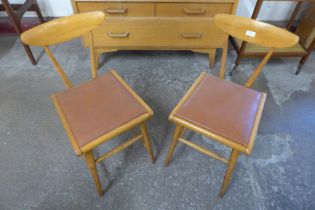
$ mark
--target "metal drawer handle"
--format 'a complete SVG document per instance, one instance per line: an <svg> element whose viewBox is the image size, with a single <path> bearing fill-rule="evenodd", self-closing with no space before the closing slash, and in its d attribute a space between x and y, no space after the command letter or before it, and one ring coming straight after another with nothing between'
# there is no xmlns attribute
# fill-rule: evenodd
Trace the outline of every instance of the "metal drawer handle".
<svg viewBox="0 0 315 210"><path fill-rule="evenodd" d="M127 12L127 8L123 8L125 9L106 9L106 13L111 14L123 14Z"/></svg>
<svg viewBox="0 0 315 210"><path fill-rule="evenodd" d="M109 32L108 35L109 36L112 38L127 38L129 36L129 32L123 33L117 33Z"/></svg>
<svg viewBox="0 0 315 210"><path fill-rule="evenodd" d="M204 8L198 9L193 9L195 10L192 9L184 8L184 12L189 15L199 15L204 14L206 10Z"/></svg>
<svg viewBox="0 0 315 210"><path fill-rule="evenodd" d="M190 39L198 39L202 38L203 34L201 33L183 33L181 34L183 38Z"/></svg>

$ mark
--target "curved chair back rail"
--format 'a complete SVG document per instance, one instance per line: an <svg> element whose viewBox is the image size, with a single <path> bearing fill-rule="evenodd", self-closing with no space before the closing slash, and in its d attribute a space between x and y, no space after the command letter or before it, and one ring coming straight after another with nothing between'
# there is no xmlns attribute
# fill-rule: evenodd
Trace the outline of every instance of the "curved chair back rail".
<svg viewBox="0 0 315 210"><path fill-rule="evenodd" d="M70 40L76 38L83 36L97 27L104 21L105 15L102 11L83 13L61 18L56 19L45 23L35 27L25 32L21 36L21 40L26 44L34 46L39 46L43 47L51 45L59 44Z"/></svg>
<svg viewBox="0 0 315 210"><path fill-rule="evenodd" d="M285 48L293 46L299 41L299 37L296 35L286 30L276 26L270 24L247 18L238 16L223 14L217 14L214 18L215 25L222 30L228 34L232 36L250 43L270 48Z"/></svg>
<svg viewBox="0 0 315 210"><path fill-rule="evenodd" d="M91 12L74 15L56 19L45 23L28 30L21 35L22 42L29 45L36 46L44 47L45 51L49 57L56 69L59 75L67 88L71 88L73 85L70 80L53 55L48 46L58 44L89 34L90 41L89 46L90 44L91 64L92 78L95 78L97 75L97 70L95 60L95 51L92 30L98 27L103 22L105 18L105 14L100 11L95 12Z"/></svg>
<svg viewBox="0 0 315 210"><path fill-rule="evenodd" d="M263 68L270 58L275 48L285 48L293 46L299 41L299 37L296 35L288 31L273 25L262 22L252 19L233 15L223 14L217 14L214 18L214 22L216 26L229 35L244 41L257 45L268 48L270 48L262 60L257 67L250 76L246 82L244 86L247 87L251 87L256 79L259 75ZM224 75L224 72L220 72L220 75Z"/></svg>

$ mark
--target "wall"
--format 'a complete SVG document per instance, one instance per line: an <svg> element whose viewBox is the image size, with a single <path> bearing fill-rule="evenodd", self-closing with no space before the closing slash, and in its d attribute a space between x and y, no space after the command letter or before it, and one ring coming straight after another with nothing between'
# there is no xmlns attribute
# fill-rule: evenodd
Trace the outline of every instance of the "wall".
<svg viewBox="0 0 315 210"><path fill-rule="evenodd" d="M294 7L295 3L285 2L264 2L261 11L260 11L258 19L265 20L278 21L287 20L291 13ZM66 16L72 14L72 9L70 0L38 0L40 6L45 17L46 16L55 17ZM239 0L239 6L236 14L241 16L250 17L256 2L256 0ZM24 0L10 0L11 3L17 3L24 2ZM28 12L27 16L33 16L34 14ZM2 16L6 13L1 13L0 16Z"/></svg>
<svg viewBox="0 0 315 210"><path fill-rule="evenodd" d="M37 0L40 6L42 12L44 16L55 17L65 16L70 15L73 13L72 10L71 1L69 0ZM11 4L12 3L22 3L26 1L24 0L9 0ZM27 12L25 16L31 17L36 15L31 12ZM2 12L1 11L0 16L4 16L5 14L6 13Z"/></svg>
<svg viewBox="0 0 315 210"><path fill-rule="evenodd" d="M293 11L294 8L296 4L295 2L288 2L282 1L284 2L279 2L265 1L263 4L261 9L259 13L258 19L262 20L275 21L279 21L288 20ZM256 0L239 0L239 5L236 14L241 16L250 17L252 13L256 3Z"/></svg>

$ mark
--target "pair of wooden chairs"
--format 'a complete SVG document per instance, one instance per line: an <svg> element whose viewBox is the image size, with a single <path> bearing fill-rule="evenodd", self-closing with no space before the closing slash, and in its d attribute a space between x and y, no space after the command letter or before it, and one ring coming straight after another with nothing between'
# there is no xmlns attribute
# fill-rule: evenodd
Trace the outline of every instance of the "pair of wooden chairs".
<svg viewBox="0 0 315 210"><path fill-rule="evenodd" d="M76 155L84 155L90 172L94 181L99 195L103 196L103 192L97 170L96 163L102 161L138 141L142 141L153 163L154 157L147 129L146 122L154 113L151 109L127 84L114 70L102 76L98 76L94 60L95 52L93 41L93 30L103 23L105 17L103 12L93 12L80 14L54 20L36 27L22 34L22 41L30 45L43 47L57 70L67 88L64 92L53 94L52 99ZM205 154L220 160L228 165L220 195L224 195L228 185L239 154L241 153L250 154L252 150L264 104L266 95L230 82L202 73L172 112L169 119L177 125L164 165L168 165L174 150L179 141ZM246 84L247 88L251 85L272 53L273 48L290 46L295 44L299 38L286 31L267 24L244 18L228 15L216 15L214 19L216 25L227 33L250 42L270 47L271 49ZM87 34L90 38L90 48L92 72L92 80L76 86L73 85L47 46L58 44ZM181 137L186 129L190 129L232 148L230 161ZM93 151L96 147L108 141L114 137L139 126L141 132L122 144L100 157L94 158ZM220 71L220 76L224 75L224 71Z"/></svg>

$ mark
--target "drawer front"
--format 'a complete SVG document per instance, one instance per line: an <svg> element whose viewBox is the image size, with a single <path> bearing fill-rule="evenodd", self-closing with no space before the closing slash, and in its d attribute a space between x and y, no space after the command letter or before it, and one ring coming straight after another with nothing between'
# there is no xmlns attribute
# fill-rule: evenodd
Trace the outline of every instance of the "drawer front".
<svg viewBox="0 0 315 210"><path fill-rule="evenodd" d="M233 9L234 4L232 3L157 3L156 6L156 16L165 17L177 17L175 16L184 17L212 17L216 14L222 13L227 14L231 14Z"/></svg>
<svg viewBox="0 0 315 210"><path fill-rule="evenodd" d="M104 11L106 15L107 16L111 16L115 17L124 16L135 17L154 16L154 4L152 3L130 3L110 2L77 2L77 8L79 13L85 12L98 11Z"/></svg>
<svg viewBox="0 0 315 210"><path fill-rule="evenodd" d="M215 27L212 18L171 18L173 19L161 18L157 19L153 18L107 18L103 25L94 31L94 39L96 47L113 48L123 48L138 49L150 47L161 49L176 48L174 49L189 48L209 48L222 47L224 42L228 38L225 34Z"/></svg>

